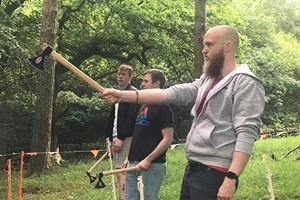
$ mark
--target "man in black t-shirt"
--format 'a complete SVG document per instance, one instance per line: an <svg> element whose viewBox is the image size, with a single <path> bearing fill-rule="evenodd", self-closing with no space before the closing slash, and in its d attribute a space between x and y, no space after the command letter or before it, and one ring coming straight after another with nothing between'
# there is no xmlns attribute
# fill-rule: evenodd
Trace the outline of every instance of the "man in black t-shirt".
<svg viewBox="0 0 300 200"><path fill-rule="evenodd" d="M139 199L139 192L137 186L137 177L141 174L144 186L144 200L154 200L158 199L158 194L164 177L166 173L166 152L173 140L173 135L174 117L169 105L165 104L166 105L142 105L138 115L129 152L128 159L124 162L122 167L132 167L137 165L140 167L140 171L131 172L127 172L125 183L125 200ZM151 69L144 71L143 76L142 89L163 88L166 82L166 79L162 71L157 69Z"/></svg>

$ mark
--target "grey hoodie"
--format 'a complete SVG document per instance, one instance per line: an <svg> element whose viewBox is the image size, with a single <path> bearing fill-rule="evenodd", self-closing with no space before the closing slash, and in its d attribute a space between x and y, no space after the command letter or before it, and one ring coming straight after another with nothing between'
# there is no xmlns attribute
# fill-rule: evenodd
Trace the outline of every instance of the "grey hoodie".
<svg viewBox="0 0 300 200"><path fill-rule="evenodd" d="M207 165L212 165L225 168L229 168L232 160L233 152L236 151L243 152L250 155L253 148L254 141L258 138L262 122L260 118L264 109L264 99L265 95L262 83L250 70L247 65L239 65L236 69L223 78L208 94L201 113L197 116L196 112L204 93L210 86L214 79L204 75L197 79L192 83L188 83L175 85L165 90L168 96L168 102L177 105L189 105L194 104L191 111L193 117L193 121L189 132L187 136L185 147L187 159L193 161L200 162Z"/></svg>

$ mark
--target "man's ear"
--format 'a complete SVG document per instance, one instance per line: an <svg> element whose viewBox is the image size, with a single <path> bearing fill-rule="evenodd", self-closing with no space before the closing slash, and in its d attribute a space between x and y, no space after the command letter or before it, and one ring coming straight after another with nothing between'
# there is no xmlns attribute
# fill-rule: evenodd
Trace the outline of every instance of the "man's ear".
<svg viewBox="0 0 300 200"><path fill-rule="evenodd" d="M155 88L160 88L160 81L159 80L157 81L153 84Z"/></svg>
<svg viewBox="0 0 300 200"><path fill-rule="evenodd" d="M225 52L230 52L232 50L233 46L233 42L231 41L227 41L225 45L225 50L224 48Z"/></svg>

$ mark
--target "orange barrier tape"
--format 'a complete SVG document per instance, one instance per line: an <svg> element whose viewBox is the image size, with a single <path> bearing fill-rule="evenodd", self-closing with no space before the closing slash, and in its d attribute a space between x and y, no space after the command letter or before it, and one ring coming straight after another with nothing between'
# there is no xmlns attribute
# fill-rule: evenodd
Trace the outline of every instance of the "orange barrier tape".
<svg viewBox="0 0 300 200"><path fill-rule="evenodd" d="M99 150L91 150L90 152L92 153L95 158L98 154L99 152Z"/></svg>
<svg viewBox="0 0 300 200"><path fill-rule="evenodd" d="M105 152L108 150L104 149L101 149L97 150L86 150L70 151L61 151L58 153L62 154L66 154L81 153L92 152L92 153L95 157L94 153L96 153L96 151L101 152ZM35 156L41 154L54 154L58 152L28 152L23 154L30 156ZM0 154L0 157L14 156L18 156L21 154L19 153L12 153L10 154Z"/></svg>
<svg viewBox="0 0 300 200"><path fill-rule="evenodd" d="M30 153L25 153L25 155L34 156L35 156L39 153L35 152L28 152Z"/></svg>

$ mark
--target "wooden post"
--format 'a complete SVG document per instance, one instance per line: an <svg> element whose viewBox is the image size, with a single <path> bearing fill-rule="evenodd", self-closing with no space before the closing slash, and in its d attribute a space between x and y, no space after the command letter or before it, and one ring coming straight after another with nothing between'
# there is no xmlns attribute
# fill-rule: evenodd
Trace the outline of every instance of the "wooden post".
<svg viewBox="0 0 300 200"><path fill-rule="evenodd" d="M7 200L12 200L12 182L11 167L11 159L9 159L8 161L7 159L8 173L8 178L7 176L8 184L8 189Z"/></svg>
<svg viewBox="0 0 300 200"><path fill-rule="evenodd" d="M142 176L140 176L142 175L138 176L137 181L138 179L138 184L137 182L138 186L138 189L140 193L140 200L144 200L144 186Z"/></svg>
<svg viewBox="0 0 300 200"><path fill-rule="evenodd" d="M272 175L269 165L266 166L267 174L267 178L269 183L269 187L268 188L271 196L270 200L275 200L275 198L272 182Z"/></svg>
<svg viewBox="0 0 300 200"><path fill-rule="evenodd" d="M18 200L22 200L22 189L23 173L24 157L24 151L21 151L20 162L20 175L19 179L18 194Z"/></svg>
<svg viewBox="0 0 300 200"><path fill-rule="evenodd" d="M106 138L107 142L107 145L110 164L110 169L113 170L112 156L111 147L111 143L108 137ZM114 200L117 200L116 190L114 176L111 176L112 185L113 189Z"/></svg>

